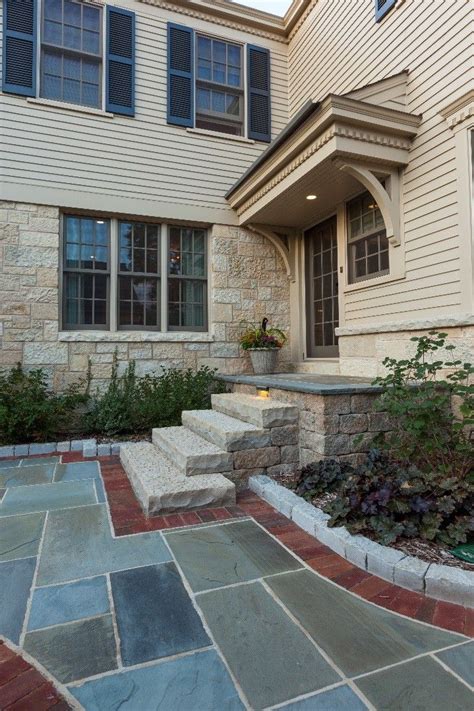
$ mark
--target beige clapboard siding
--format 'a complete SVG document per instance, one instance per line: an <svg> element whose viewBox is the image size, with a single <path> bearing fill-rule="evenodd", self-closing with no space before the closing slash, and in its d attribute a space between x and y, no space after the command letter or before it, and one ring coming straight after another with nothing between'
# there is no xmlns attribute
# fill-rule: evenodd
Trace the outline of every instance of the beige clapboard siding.
<svg viewBox="0 0 474 711"><path fill-rule="evenodd" d="M441 109L466 91L466 77L472 63L472 24L474 17L474 4L462 0L421 2L417 0L402 1L381 23L374 23L373 0L320 0L291 40L289 49L290 115L294 114L308 98L320 99L330 93L347 93L408 69L406 111L423 114L423 120L411 150L410 163L404 172L402 188L405 261L405 279L344 293L346 325L420 318L442 313L454 313L461 303L461 264L456 175L456 158L453 134L440 114Z"/></svg>
<svg viewBox="0 0 474 711"><path fill-rule="evenodd" d="M51 191L51 199L58 194L72 206L76 192L82 196L103 194L103 207L107 211L107 201L121 197L180 205L216 208L234 219L224 197L225 193L265 148L268 144L241 141L192 133L183 128L168 126L166 122L167 22L173 21L225 39L256 44L269 48L271 53L272 97L272 131L275 136L288 121L287 46L283 43L234 29L130 0L121 0L117 5L133 9L136 14L137 43L136 48L136 118L116 117L110 118L66 109L35 104L13 95L0 96L2 129L5 145L0 158L0 172L4 182L21 186L27 185Z"/></svg>

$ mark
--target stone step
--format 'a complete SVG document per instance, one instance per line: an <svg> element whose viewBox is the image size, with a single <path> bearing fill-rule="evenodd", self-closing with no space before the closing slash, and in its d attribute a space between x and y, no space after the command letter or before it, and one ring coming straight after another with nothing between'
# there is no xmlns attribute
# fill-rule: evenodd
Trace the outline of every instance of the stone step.
<svg viewBox="0 0 474 711"><path fill-rule="evenodd" d="M140 442L122 445L120 452L120 459L143 509L147 515L171 513L202 508L234 505L236 500L235 485L221 474L216 473L192 477L188 477L149 442Z"/></svg>
<svg viewBox="0 0 474 711"><path fill-rule="evenodd" d="M204 474L232 472L233 468L233 458L231 454L211 443L186 427L171 427L155 429L151 432L153 444L167 456L175 465L179 469L188 476Z"/></svg>
<svg viewBox="0 0 474 711"><path fill-rule="evenodd" d="M211 443L228 452L267 447L271 444L271 433L252 424L214 410L196 410L194 411L183 411L182 416L183 425Z"/></svg>
<svg viewBox="0 0 474 711"><path fill-rule="evenodd" d="M216 394L212 395L212 408L216 411L252 424L259 428L266 428L279 427L298 423L298 410L296 407L279 402L270 398L263 398L241 393L229 393L225 394Z"/></svg>

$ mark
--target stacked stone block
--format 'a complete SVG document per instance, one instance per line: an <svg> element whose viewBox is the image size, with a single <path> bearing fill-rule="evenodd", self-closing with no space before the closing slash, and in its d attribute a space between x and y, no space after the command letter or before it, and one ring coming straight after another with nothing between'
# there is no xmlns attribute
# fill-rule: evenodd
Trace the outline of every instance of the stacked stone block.
<svg viewBox="0 0 474 711"><path fill-rule="evenodd" d="M359 463L370 448L376 435L382 432L390 431L391 427L387 413L376 411L375 402L379 396L378 390L361 394L340 394L328 391L322 394L289 391L270 387L270 398L293 405L299 409L299 428L295 428L296 432L283 448L279 474L289 473L294 467L293 461L298 461L301 466L323 459L335 457L353 464ZM255 387L237 383L233 389L238 392L251 394L255 392ZM288 465L284 467L287 450L291 458ZM269 474L279 473L269 469Z"/></svg>

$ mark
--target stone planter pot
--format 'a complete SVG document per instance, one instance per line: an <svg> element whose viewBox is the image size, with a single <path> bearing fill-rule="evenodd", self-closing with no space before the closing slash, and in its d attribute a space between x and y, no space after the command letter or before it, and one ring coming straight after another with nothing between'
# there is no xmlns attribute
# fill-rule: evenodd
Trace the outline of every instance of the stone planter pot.
<svg viewBox="0 0 474 711"><path fill-rule="evenodd" d="M253 349L249 349L249 352L253 368L255 374L270 374L275 372L277 362L278 348L255 348Z"/></svg>

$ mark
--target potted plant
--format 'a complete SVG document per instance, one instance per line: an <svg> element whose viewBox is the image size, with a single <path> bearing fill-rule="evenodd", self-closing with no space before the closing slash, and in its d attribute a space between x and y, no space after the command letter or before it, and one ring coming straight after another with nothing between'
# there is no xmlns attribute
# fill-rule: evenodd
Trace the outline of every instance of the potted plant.
<svg viewBox="0 0 474 711"><path fill-rule="evenodd" d="M253 368L255 374L269 374L274 372L276 367L278 350L287 342L287 336L281 329L274 327L268 327L268 319L264 318L260 326L255 326L247 322L243 322L244 330L240 338L240 344L243 349L249 352Z"/></svg>

